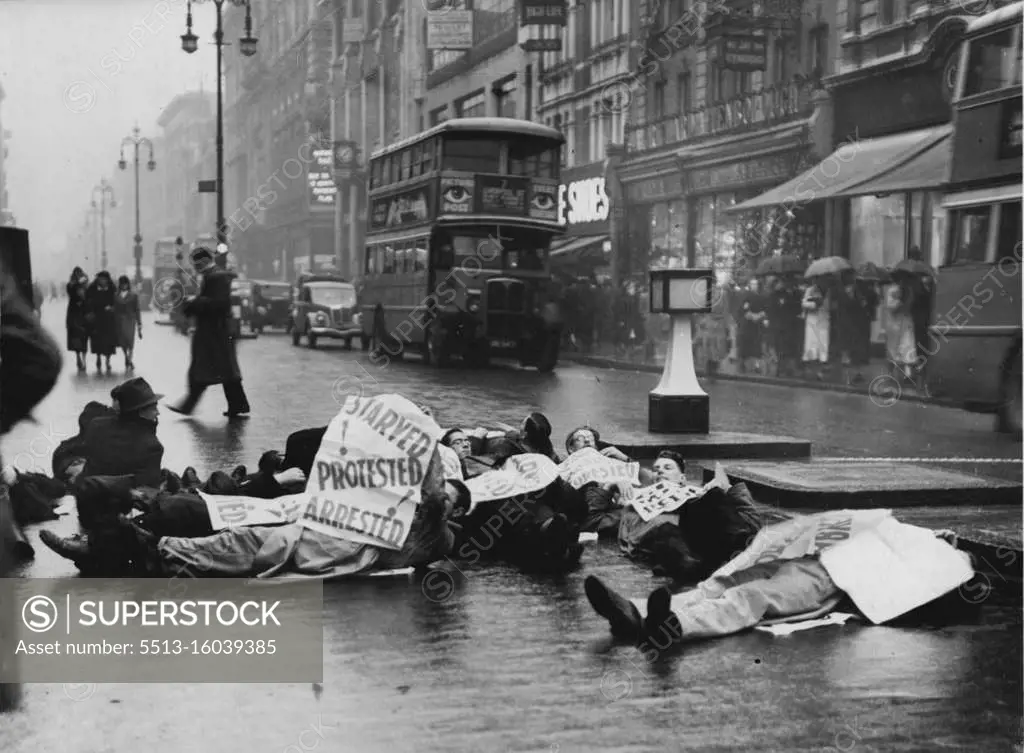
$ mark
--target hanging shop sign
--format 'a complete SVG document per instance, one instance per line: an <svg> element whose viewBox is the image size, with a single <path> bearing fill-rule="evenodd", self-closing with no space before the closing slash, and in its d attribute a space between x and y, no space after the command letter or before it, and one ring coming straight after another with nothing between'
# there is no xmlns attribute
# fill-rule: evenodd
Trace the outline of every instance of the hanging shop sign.
<svg viewBox="0 0 1024 753"><path fill-rule="evenodd" d="M357 144L352 141L339 141L334 143L334 169L336 177L340 181L351 180L356 166Z"/></svg>
<svg viewBox="0 0 1024 753"><path fill-rule="evenodd" d="M610 204L606 189L606 184L604 176L599 176L575 181L559 187L559 204L558 217L560 224L572 226L586 223L605 222L609 219Z"/></svg>
<svg viewBox="0 0 1024 753"><path fill-rule="evenodd" d="M568 5L567 0L520 0L520 6L521 12L520 25L524 27L537 25L550 26L566 26L568 17Z"/></svg>
<svg viewBox="0 0 1024 753"><path fill-rule="evenodd" d="M334 161L334 149L318 149L312 151L313 161L308 165L307 172L310 206L333 206L336 198L337 190L333 175Z"/></svg>
<svg viewBox="0 0 1024 753"><path fill-rule="evenodd" d="M751 72L756 71L765 71L767 66L767 45L764 37L751 34L729 34L722 37L719 42L719 55L723 67L730 70Z"/></svg>
<svg viewBox="0 0 1024 753"><path fill-rule="evenodd" d="M429 12L427 18L427 48L431 50L470 50L473 46L473 34L474 26L473 11L465 10L440 10Z"/></svg>

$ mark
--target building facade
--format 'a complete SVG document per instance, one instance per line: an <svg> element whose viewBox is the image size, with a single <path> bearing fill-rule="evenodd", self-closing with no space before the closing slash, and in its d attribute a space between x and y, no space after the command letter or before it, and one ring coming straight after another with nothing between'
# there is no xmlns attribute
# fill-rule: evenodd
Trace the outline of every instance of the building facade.
<svg viewBox="0 0 1024 753"><path fill-rule="evenodd" d="M5 165L8 152L8 142L11 134L4 129L3 106L5 95L2 85L0 85L0 225L15 225L13 214L9 210L9 198Z"/></svg>
<svg viewBox="0 0 1024 753"><path fill-rule="evenodd" d="M182 236L187 242L202 234L216 234L216 199L214 194L199 193L199 180L213 180L216 176L215 145L215 101L212 94L205 92L189 92L177 96L164 108L157 122L160 132L157 140L160 151L156 154L159 166L157 195L158 209L151 210L157 219L143 254L150 256L153 242L159 237ZM122 204L121 215L129 215L123 209L125 201L131 202L132 194L119 194L118 199ZM130 240L133 231L126 236Z"/></svg>
<svg viewBox="0 0 1024 753"><path fill-rule="evenodd" d="M764 7L740 0L712 4L687 0L646 0L633 6L641 39L632 77L623 88L629 102L623 153L616 172L624 202L622 234L632 253L620 261L620 275L642 278L651 265L713 267L720 282L750 277L755 258L782 251L811 259L824 254L829 226L823 207L812 204L767 207L739 213L734 208L770 188L786 182L832 151L832 107L822 79L831 71L836 24L834 4L815 0L779 0ZM752 47L745 50L730 46L737 36Z"/></svg>

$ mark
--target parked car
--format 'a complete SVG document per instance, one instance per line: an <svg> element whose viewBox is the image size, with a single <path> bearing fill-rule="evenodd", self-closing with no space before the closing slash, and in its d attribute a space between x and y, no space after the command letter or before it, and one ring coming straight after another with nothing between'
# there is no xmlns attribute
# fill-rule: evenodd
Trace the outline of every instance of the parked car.
<svg viewBox="0 0 1024 753"><path fill-rule="evenodd" d="M230 331L232 336L238 338L241 334L242 324L249 321L252 302L252 282L248 280L234 279L231 283L232 320Z"/></svg>
<svg viewBox="0 0 1024 753"><path fill-rule="evenodd" d="M291 329L292 288L288 282L268 281L252 281L252 302L249 320L249 325L253 332L262 333L264 328L273 327L280 327L287 331Z"/></svg>
<svg viewBox="0 0 1024 753"><path fill-rule="evenodd" d="M320 338L340 339L344 341L346 348L351 348L353 338L359 337L363 351L369 349L369 337L363 335L355 287L343 278L329 275L302 275L297 283L292 306L292 327L291 332L293 345L299 346L303 335L306 339L308 347L315 348Z"/></svg>

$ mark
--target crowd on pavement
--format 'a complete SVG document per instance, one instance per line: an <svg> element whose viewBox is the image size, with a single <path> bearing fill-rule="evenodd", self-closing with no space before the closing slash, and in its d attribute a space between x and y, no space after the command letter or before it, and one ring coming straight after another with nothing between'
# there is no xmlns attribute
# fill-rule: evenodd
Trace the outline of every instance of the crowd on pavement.
<svg viewBox="0 0 1024 753"><path fill-rule="evenodd" d="M934 350L928 333L934 297L934 271L921 261L921 254L915 247L906 260L889 271L868 263L856 269L839 257L828 257L809 267L793 258L792 263L770 264L748 279L716 284L712 294L712 312L694 316L695 366L708 375L720 373L778 377L857 385L881 374L890 374L908 386L924 390L926 354ZM563 346L567 354L599 357L630 364L660 364L672 331L669 316L649 313L647 284L625 279L617 288L608 280L579 277L564 284L563 302L566 325ZM878 329L884 342L876 343L872 335Z"/></svg>

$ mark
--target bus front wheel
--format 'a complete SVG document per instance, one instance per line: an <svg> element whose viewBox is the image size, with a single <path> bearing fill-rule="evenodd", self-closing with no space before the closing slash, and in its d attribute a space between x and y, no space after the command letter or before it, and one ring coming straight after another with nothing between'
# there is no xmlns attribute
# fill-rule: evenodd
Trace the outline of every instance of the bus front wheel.
<svg viewBox="0 0 1024 753"><path fill-rule="evenodd" d="M1012 353L1003 369L997 418L997 431L1010 434L1018 438L1022 437L1022 353L1019 343Z"/></svg>

